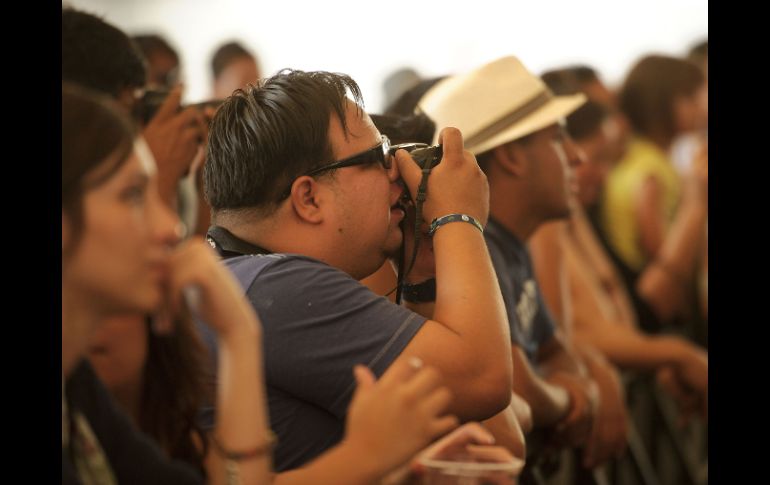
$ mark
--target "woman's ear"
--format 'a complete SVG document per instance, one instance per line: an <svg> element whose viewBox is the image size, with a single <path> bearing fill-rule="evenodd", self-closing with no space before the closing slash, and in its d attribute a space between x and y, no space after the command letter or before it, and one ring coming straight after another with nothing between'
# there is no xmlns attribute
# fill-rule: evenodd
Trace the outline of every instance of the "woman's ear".
<svg viewBox="0 0 770 485"><path fill-rule="evenodd" d="M321 196L322 187L316 180L309 176L303 176L296 179L292 185L290 196L290 201L295 212L300 219L311 224L317 224L323 221L322 204L325 199Z"/></svg>

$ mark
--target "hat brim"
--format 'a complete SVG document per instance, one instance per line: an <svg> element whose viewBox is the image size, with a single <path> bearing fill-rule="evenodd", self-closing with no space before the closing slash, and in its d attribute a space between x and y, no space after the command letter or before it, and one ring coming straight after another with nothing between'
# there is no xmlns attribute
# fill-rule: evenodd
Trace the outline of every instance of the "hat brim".
<svg viewBox="0 0 770 485"><path fill-rule="evenodd" d="M556 123L570 114L586 102L586 96L581 93L563 96L556 96L543 106L528 116L490 138L481 141L471 146L466 145L466 149L477 155L496 147L523 137Z"/></svg>

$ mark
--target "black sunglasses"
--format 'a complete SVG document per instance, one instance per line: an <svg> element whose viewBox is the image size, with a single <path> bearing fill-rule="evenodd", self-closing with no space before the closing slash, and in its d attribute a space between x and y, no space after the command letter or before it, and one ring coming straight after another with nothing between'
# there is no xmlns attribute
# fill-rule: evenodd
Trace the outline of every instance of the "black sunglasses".
<svg viewBox="0 0 770 485"><path fill-rule="evenodd" d="M374 147L370 149L347 158L318 167L302 174L297 177L304 176L313 176L326 171L347 167L359 165L365 165L375 163L379 163L388 171L392 166L392 153L389 139L386 135L381 135L381 142ZM281 195L281 201L290 195L293 181Z"/></svg>
<svg viewBox="0 0 770 485"><path fill-rule="evenodd" d="M429 148L429 145L422 143L406 143L394 145L390 145L390 139L385 135L381 135L381 143L370 149L347 158L318 167L302 174L298 176L313 176L323 172L346 167L376 163L380 163L384 169L388 170L392 167L393 157L398 149L404 149L408 152L420 153L422 149ZM282 194L280 200L287 198L291 190L292 182Z"/></svg>
<svg viewBox="0 0 770 485"><path fill-rule="evenodd" d="M371 164L376 162L381 164L386 170L391 168L392 164L392 159L390 155L390 142L387 136L381 134L381 143L370 149L347 158L319 167L308 172L302 175L312 176L325 171L352 166Z"/></svg>

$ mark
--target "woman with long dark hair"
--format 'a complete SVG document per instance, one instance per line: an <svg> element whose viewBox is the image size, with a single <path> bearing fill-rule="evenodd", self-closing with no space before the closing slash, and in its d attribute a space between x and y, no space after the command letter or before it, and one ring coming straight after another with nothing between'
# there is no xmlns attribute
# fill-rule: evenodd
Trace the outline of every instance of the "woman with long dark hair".
<svg viewBox="0 0 770 485"><path fill-rule="evenodd" d="M262 388L261 328L253 311L243 298L237 284L202 240L190 240L180 244L179 219L160 201L153 157L129 121L118 112L110 100L67 84L62 86L62 391L63 483L200 483L201 475L182 463L168 460L155 444L142 435L116 407L83 358L92 333L108 317L128 313L154 314L158 330L172 331L160 308L168 309L165 315L182 313L184 290L194 287L198 293L196 309L214 329L227 350L219 356L220 380L217 396L220 408L214 435L222 450L251 450L248 459L235 460L231 451L220 453L210 469L214 483L225 480L226 472L250 483L267 482L270 470L269 442L264 395ZM173 410L167 410L166 420L177 419Z"/></svg>
<svg viewBox="0 0 770 485"><path fill-rule="evenodd" d="M171 333L161 335L153 330L152 320L148 317L129 315L108 318L95 332L90 342L88 357L97 375L140 430L151 436L170 457L182 460L200 469L210 444L198 421L201 407L213 398L213 382L207 376L207 355L194 328L189 319L178 318Z"/></svg>

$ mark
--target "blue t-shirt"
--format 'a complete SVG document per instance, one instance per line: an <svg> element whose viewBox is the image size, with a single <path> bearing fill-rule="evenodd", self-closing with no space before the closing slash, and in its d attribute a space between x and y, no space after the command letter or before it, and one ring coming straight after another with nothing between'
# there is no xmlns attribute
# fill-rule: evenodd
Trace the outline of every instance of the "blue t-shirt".
<svg viewBox="0 0 770 485"><path fill-rule="evenodd" d="M539 347L552 337L555 330L555 324L542 298L541 292L536 280L530 255L527 247L499 223L490 218L484 232L484 235L500 287L507 313L512 343L522 347L531 363L536 363L536 357Z"/></svg>
<svg viewBox="0 0 770 485"><path fill-rule="evenodd" d="M273 458L276 471L289 470L303 465L340 441L343 436L346 412L355 387L355 380L352 372L354 364L365 364L379 377L401 353L427 319L378 295L347 274L320 261L300 255L270 254L237 256L224 261L239 280L262 323L266 381L271 429L279 437ZM207 344L215 352L216 335L204 325L198 325Z"/></svg>

